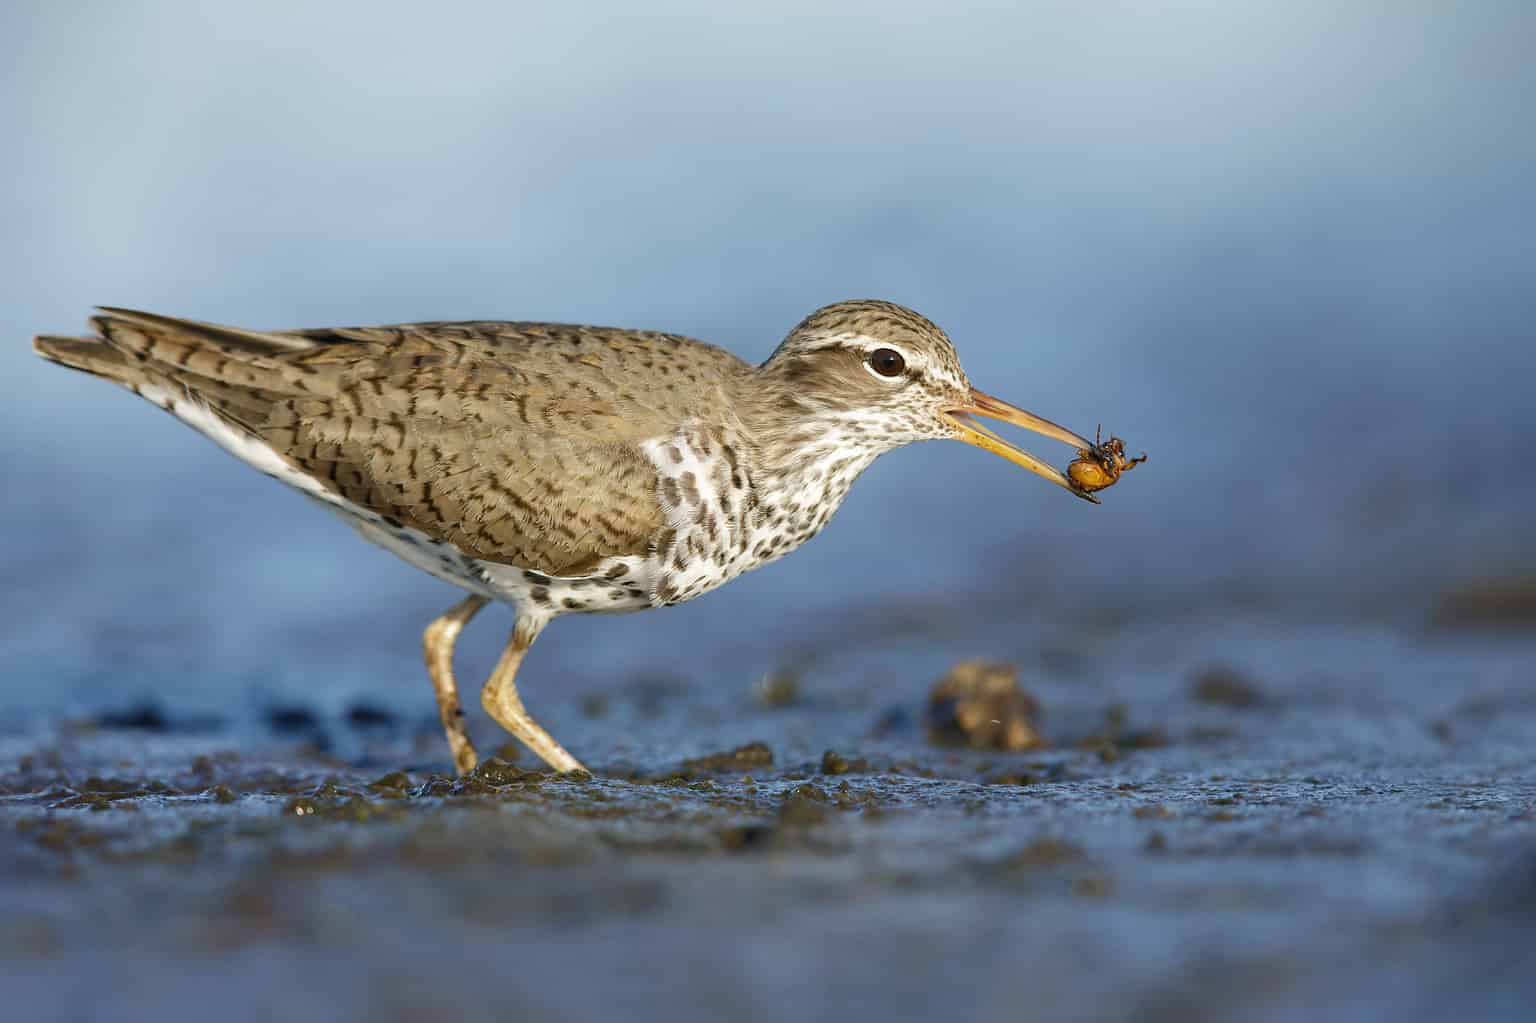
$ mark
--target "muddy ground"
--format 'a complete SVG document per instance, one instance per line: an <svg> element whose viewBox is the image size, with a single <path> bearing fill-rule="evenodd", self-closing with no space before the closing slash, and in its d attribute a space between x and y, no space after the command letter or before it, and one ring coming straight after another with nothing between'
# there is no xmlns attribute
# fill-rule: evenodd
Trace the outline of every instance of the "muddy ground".
<svg viewBox="0 0 1536 1023"><path fill-rule="evenodd" d="M529 686L529 702L597 776L561 780L510 749L466 780L450 778L424 680L366 699L232 698L187 709L173 697L0 718L0 989L26 1019L466 1019L885 1018L1274 1019L1367 1012L1372 1019L1520 1018L1536 996L1536 633L1411 621L1338 625L1224 614L1174 622L1110 620L882 631L883 643L850 643L770 673L717 666L705 678L607 678L586 673ZM949 665L973 655L1014 662L1040 713L1046 748L996 753L936 745L927 731L927 692ZM483 718L475 726L484 752L499 740Z"/></svg>

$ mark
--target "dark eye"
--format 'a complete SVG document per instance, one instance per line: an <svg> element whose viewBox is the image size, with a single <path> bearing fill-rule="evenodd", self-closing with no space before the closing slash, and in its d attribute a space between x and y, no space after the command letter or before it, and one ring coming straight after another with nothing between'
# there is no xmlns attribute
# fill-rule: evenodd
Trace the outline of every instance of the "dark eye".
<svg viewBox="0 0 1536 1023"><path fill-rule="evenodd" d="M903 356L897 351L887 348L882 348L876 350L869 355L868 362L872 369L879 374L886 377L894 377L900 375L905 368L905 361Z"/></svg>

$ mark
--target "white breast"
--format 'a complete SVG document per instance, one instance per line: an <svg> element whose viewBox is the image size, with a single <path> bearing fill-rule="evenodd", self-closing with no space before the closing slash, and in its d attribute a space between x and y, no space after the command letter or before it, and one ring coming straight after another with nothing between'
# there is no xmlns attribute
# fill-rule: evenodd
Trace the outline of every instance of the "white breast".
<svg viewBox="0 0 1536 1023"><path fill-rule="evenodd" d="M641 446L658 473L657 497L667 524L656 545L653 566L658 604L675 604L717 587L755 564L749 553L756 526L749 476L740 461L740 442L723 430L710 431L696 424L687 424L670 438L646 441Z"/></svg>
<svg viewBox="0 0 1536 1023"><path fill-rule="evenodd" d="M751 464L752 448L739 431L688 423L669 438L647 441L641 446L658 472L658 498L668 526L659 540L652 567L658 604L674 604L708 591L746 571L782 557L819 532L842 501L850 485L880 451L850 442L833 422L823 441L813 446L790 466L779 468Z"/></svg>

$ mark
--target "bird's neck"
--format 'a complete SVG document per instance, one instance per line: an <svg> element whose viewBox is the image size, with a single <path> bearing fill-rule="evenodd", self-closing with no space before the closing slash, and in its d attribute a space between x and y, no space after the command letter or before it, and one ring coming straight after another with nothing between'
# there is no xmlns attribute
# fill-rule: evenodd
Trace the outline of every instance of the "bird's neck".
<svg viewBox="0 0 1536 1023"><path fill-rule="evenodd" d="M806 399L789 391L770 386L759 390L751 400L739 404L741 425L751 447L750 466L754 495L762 521L780 530L793 545L805 541L823 528L845 497L852 484L877 456L890 449L878 430L870 430L867 420L846 409Z"/></svg>

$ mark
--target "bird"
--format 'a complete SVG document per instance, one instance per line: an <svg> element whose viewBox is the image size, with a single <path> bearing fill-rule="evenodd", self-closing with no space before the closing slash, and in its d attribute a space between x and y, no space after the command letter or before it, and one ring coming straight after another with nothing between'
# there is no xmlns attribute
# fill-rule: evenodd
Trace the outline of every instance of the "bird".
<svg viewBox="0 0 1536 1023"><path fill-rule="evenodd" d="M466 775L479 763L459 698L452 657L460 632L488 602L511 605L515 626L480 695L485 712L558 773L587 771L525 708L516 682L522 662L544 627L564 614L630 612L681 604L794 550L824 528L859 475L880 455L916 441L953 438L992 452L1089 502L1099 501L1056 468L979 423L984 416L1089 451L1084 437L971 386L948 334L921 314L889 301L852 299L821 307L799 322L759 366L702 340L656 331L524 321L452 321L294 330L252 330L114 307L97 307L89 336L39 335L33 347L45 359L119 384L181 420L251 466L281 481L341 517L367 539L464 592L464 598L424 628L423 650L455 772Z"/></svg>

